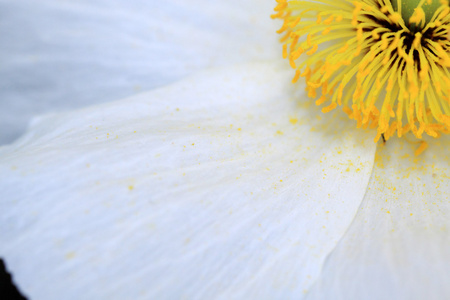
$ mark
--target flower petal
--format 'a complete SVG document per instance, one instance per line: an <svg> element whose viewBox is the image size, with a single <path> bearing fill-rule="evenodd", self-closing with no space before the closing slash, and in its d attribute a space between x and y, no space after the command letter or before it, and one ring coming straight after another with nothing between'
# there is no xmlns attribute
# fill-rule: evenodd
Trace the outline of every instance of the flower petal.
<svg viewBox="0 0 450 300"><path fill-rule="evenodd" d="M158 1L120 1L116 0L40 1L21 0L17 1L4 1L0 5L3 14L0 26L0 77L2 81L0 91L0 144L11 142L23 132L31 116L51 111L59 111L117 99L172 82L202 68L211 67L271 58L279 53L277 38L274 34L277 24L269 18L273 6L271 1L209 1L195 0L187 2L174 0Z"/></svg>
<svg viewBox="0 0 450 300"><path fill-rule="evenodd" d="M370 135L355 129L353 122L339 120L340 112L336 112L333 121L321 120L320 109L297 101L305 96L290 83L291 72L272 63L260 63L207 72L177 84L121 101L36 120L28 134L11 146L0 149L0 196L3 212L0 216L0 252L24 293L34 299L102 298L115 299L146 297L153 299L186 297L191 298L298 298L318 276L324 259L344 233L351 222L365 192L372 168L375 146Z"/></svg>
<svg viewBox="0 0 450 300"><path fill-rule="evenodd" d="M309 295L311 299L444 299L450 298L450 287L448 283L450 276L450 241L448 229L450 225L450 187L448 183L449 162L446 154L450 145L448 138L442 137L440 141L434 140L420 158L416 158L412 152L413 146L406 140L389 140L385 148L380 149L377 160L367 193L355 219L348 232L327 260L322 276Z"/></svg>

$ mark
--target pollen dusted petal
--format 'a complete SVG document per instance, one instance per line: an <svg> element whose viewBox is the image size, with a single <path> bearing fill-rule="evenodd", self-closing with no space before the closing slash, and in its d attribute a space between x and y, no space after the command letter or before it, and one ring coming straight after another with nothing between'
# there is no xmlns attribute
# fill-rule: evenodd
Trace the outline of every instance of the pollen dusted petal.
<svg viewBox="0 0 450 300"><path fill-rule="evenodd" d="M449 237L450 217L450 187L448 183L448 171L450 167L450 161L447 155L450 144L449 136L443 136L438 143L431 143L426 152L416 157L408 139L394 139L379 148L375 161L375 165L366 194L354 221L345 236L327 259L321 276L308 295L307 300L321 299L449 299L450 293L449 277L450 273L450 241Z"/></svg>
<svg viewBox="0 0 450 300"><path fill-rule="evenodd" d="M298 102L303 93L289 82L291 70L283 63L253 63L205 72L172 85L127 99L78 111L44 117L36 121L26 136L13 145L0 148L0 251L21 290L32 299L301 299L319 276L324 260L350 225L365 193L372 169L376 145L362 132L355 133L350 122L315 118L319 107Z"/></svg>
<svg viewBox="0 0 450 300"><path fill-rule="evenodd" d="M291 67L297 70L293 82L297 81L299 76L306 78L308 96L319 99L315 104L330 103L321 111L328 112L337 105L343 107L350 118L357 121L357 127L377 127L377 141L382 135L387 139L397 133L399 137L410 131L421 140L423 132L432 137L439 137L441 133L450 133L450 74L448 68L450 64L450 42L448 38L450 25L450 11L447 1L442 1L430 18L424 12L429 4L420 3L408 21L404 21L404 16L392 6L390 1L374 0L364 0L360 1L342 0L291 1L279 0L277 5L278 17L291 26L283 26L280 31L284 33L283 44L283 56L290 52L289 60ZM328 91L328 86L336 87L336 93Z"/></svg>

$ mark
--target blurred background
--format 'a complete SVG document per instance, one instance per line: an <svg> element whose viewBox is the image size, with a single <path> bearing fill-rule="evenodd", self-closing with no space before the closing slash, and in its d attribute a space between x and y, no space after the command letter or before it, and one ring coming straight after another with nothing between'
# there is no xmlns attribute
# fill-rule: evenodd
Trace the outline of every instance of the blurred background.
<svg viewBox="0 0 450 300"><path fill-rule="evenodd" d="M280 57L281 48L277 43L278 36L274 33L279 24L269 18L276 1L269 0L229 0L225 1L209 0L129 0L0 0L0 146L11 143L23 134L33 116L73 109L128 97L137 93L169 84L201 69L257 60L266 60Z"/></svg>

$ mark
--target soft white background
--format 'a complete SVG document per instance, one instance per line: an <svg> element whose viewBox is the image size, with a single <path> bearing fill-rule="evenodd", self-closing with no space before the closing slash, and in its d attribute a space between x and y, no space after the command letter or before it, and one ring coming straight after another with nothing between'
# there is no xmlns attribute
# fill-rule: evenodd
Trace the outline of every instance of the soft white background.
<svg viewBox="0 0 450 300"><path fill-rule="evenodd" d="M130 1L112 0L12 0L0 0L0 145L10 143L23 133L31 117L49 112L66 110L115 100L173 82L200 69L215 66L222 66L251 60L264 60L275 57L279 50L274 32L277 26L269 17L273 7L272 1L238 1L172 0L158 1L134 0Z"/></svg>

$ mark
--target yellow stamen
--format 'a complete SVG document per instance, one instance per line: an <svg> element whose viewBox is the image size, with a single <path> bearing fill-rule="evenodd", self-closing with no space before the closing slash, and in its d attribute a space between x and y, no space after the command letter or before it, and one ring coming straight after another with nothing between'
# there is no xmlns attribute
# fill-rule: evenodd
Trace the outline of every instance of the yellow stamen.
<svg viewBox="0 0 450 300"><path fill-rule="evenodd" d="M335 103L330 104L329 106L322 108L322 112L325 113L329 112L337 107L337 104Z"/></svg>
<svg viewBox="0 0 450 300"><path fill-rule="evenodd" d="M428 149L428 144L424 141L422 142L421 142L420 146L416 149L414 153L416 155L414 156L419 156L422 152L426 150L427 147Z"/></svg>
<svg viewBox="0 0 450 300"><path fill-rule="evenodd" d="M283 19L283 24L279 31L283 36L283 57L289 60L291 67L296 70L293 82L297 82L301 76L306 79L308 96L318 99L315 104L330 103L321 110L327 113L340 105L349 118L356 121L357 127L370 128L377 128L377 140L383 135L387 140L396 134L400 137L411 131L419 139L424 133L435 138L450 131L450 45L450 9L446 0L437 4L433 1L421 0L413 12L404 11L404 1L398 1L399 7L392 6L391 1L367 0L333 0L298 1L278 0L273 17ZM435 7L433 14L428 13L431 6ZM418 153L427 148L422 144Z"/></svg>

